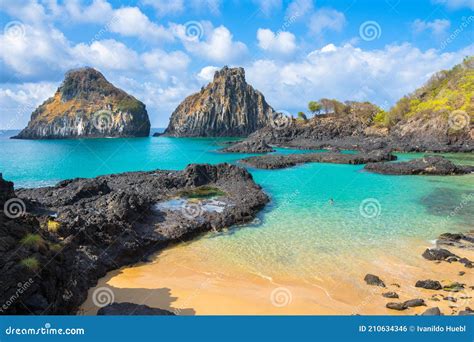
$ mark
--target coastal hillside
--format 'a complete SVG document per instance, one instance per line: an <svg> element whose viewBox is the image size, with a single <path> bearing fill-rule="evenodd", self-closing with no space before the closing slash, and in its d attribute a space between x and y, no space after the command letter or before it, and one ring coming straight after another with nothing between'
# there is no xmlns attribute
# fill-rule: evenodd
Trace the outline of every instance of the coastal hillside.
<svg viewBox="0 0 474 342"><path fill-rule="evenodd" d="M303 112L299 113L298 119L288 119L285 125L270 125L249 136L250 141L262 140L269 144L303 148L333 147L355 149L372 149L387 148L403 151L466 152L474 150L474 57L466 57L464 61L450 70L437 72L425 85L399 100L391 110L385 111L375 105L368 102L347 101L343 103L333 99L324 99L309 102L308 109L316 115L308 120Z"/></svg>
<svg viewBox="0 0 474 342"><path fill-rule="evenodd" d="M29 125L14 138L23 139L48 139L71 138L118 137L135 137L148 136L150 129L150 121L144 104L122 90L117 88L109 82L105 78L100 72L92 68L87 67L69 71L66 75L65 79L54 95L37 108L32 114Z"/></svg>
<svg viewBox="0 0 474 342"><path fill-rule="evenodd" d="M441 144L447 146L461 146L470 142L471 146L474 138L474 57L468 57L461 63L449 70L444 70L434 74L426 84L398 101L396 105L385 115L377 117L382 121L376 120L376 124L382 124L389 128L393 139L400 141L407 140L416 145L432 145Z"/></svg>
<svg viewBox="0 0 474 342"><path fill-rule="evenodd" d="M225 67L215 73L213 81L196 93L187 97L176 109L172 114L165 135L174 136L245 136L269 124L274 112L273 108L267 104L263 95L248 84L245 79L245 72L243 68L231 68Z"/></svg>

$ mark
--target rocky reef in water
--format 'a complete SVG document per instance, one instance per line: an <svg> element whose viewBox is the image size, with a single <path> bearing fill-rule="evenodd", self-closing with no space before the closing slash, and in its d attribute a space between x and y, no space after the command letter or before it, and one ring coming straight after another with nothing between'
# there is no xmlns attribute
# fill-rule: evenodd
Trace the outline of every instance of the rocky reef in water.
<svg viewBox="0 0 474 342"><path fill-rule="evenodd" d="M224 148L220 150L221 152L232 153L265 153L272 152L276 151L263 140L246 140L244 141L233 144L231 146Z"/></svg>
<svg viewBox="0 0 474 342"><path fill-rule="evenodd" d="M96 285L98 280L111 270L146 259L151 254L173 243L190 239L202 233L251 221L269 200L267 196L244 168L226 164L213 165L201 164L192 164L182 171L169 171L135 172L103 176L92 179L76 179L63 181L53 187L13 190L13 184L0 178L0 199L2 199L0 215L0 285L2 289L0 301L5 304L1 309L3 314L74 314L86 298L88 289Z"/></svg>
<svg viewBox="0 0 474 342"><path fill-rule="evenodd" d="M275 154L245 158L240 161L244 164L261 169L278 169L296 166L297 164L312 163L325 163L348 164L356 165L365 164L371 162L375 163L377 162L395 160L397 157L386 151L371 151L373 152L354 154L344 154L337 152L308 153L300 154Z"/></svg>
<svg viewBox="0 0 474 342"><path fill-rule="evenodd" d="M246 82L244 68L224 68L215 73L213 81L206 86L202 88L200 92L189 96L178 106L172 114L167 128L164 135L182 137L218 137L231 136L246 137L251 133L270 124L274 111L272 107L268 105L263 95Z"/></svg>
<svg viewBox="0 0 474 342"><path fill-rule="evenodd" d="M425 157L411 160L406 162L390 163L381 162L377 163L368 163L364 168L369 171L382 174L397 175L460 175L474 172L474 166L469 166L457 165L445 158L440 156L427 156Z"/></svg>
<svg viewBox="0 0 474 342"><path fill-rule="evenodd" d="M92 68L88 67L69 71L66 75L63 82L54 95L37 108L32 114L28 126L13 138L20 139L55 139L78 138L121 137L144 137L150 134L150 121L144 104L122 90L115 87L98 71Z"/></svg>

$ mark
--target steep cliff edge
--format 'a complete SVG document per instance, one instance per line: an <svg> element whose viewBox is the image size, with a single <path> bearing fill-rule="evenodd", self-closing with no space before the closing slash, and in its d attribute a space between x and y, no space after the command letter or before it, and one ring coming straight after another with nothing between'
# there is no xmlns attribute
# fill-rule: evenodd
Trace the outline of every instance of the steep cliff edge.
<svg viewBox="0 0 474 342"><path fill-rule="evenodd" d="M231 68L225 67L215 73L213 81L196 93L187 97L176 109L171 116L169 125L164 134L170 136L245 136L269 124L274 112L273 108L267 104L263 95L248 84L245 79L245 72L243 68Z"/></svg>
<svg viewBox="0 0 474 342"><path fill-rule="evenodd" d="M97 70L88 67L69 71L66 75L65 79L54 95L37 108L32 114L31 119L27 127L14 138L21 139L51 139L74 138L119 137L137 137L148 136L150 131L150 121L144 104L122 90L115 87Z"/></svg>

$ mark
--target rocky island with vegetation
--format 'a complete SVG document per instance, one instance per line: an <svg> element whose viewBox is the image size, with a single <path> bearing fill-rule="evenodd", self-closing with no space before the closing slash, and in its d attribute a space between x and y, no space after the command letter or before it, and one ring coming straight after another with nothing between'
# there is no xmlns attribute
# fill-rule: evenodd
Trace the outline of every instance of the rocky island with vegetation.
<svg viewBox="0 0 474 342"><path fill-rule="evenodd" d="M271 119L275 112L271 106L267 103L263 95L246 82L244 69L225 67L215 73L213 81L196 93L189 96L181 103L171 115L169 124L164 133L165 136L188 137L222 137L226 136L245 137L251 133L270 124Z"/></svg>
<svg viewBox="0 0 474 342"><path fill-rule="evenodd" d="M108 82L100 72L92 68L86 67L68 71L62 84L53 96L48 99L33 112L28 126L13 138L20 139L60 139L83 138L119 137L145 137L150 135L150 121L144 104L132 96Z"/></svg>

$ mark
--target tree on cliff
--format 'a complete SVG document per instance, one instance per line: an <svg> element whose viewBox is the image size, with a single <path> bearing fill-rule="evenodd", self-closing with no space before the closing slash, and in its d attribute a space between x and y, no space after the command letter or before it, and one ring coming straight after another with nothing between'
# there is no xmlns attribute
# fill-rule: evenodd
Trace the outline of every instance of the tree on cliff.
<svg viewBox="0 0 474 342"><path fill-rule="evenodd" d="M321 104L319 102L315 101L310 101L308 104L308 108L310 112L314 115L315 114L319 114L322 108Z"/></svg>

